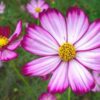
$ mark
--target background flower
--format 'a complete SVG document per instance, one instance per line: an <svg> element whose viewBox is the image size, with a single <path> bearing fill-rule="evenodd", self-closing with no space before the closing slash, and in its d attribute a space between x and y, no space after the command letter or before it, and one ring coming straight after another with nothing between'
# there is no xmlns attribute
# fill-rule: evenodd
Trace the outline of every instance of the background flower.
<svg viewBox="0 0 100 100"><path fill-rule="evenodd" d="M0 4L0 14L3 14L5 9L5 3L4 5L3 0Z"/></svg>
<svg viewBox="0 0 100 100"><path fill-rule="evenodd" d="M42 93L39 98L38 100L57 100L55 95L52 94L47 92L48 93Z"/></svg>
<svg viewBox="0 0 100 100"><path fill-rule="evenodd" d="M22 39L17 39L19 36L21 32L22 27L22 23L20 20L17 24L16 28L13 34L9 37L10 32L10 28L7 26L3 27L2 25L0 28L0 61L6 61L16 58L18 56L17 53L14 52L15 49L19 47L17 46L19 46Z"/></svg>
<svg viewBox="0 0 100 100"><path fill-rule="evenodd" d="M33 14L31 15L35 18L39 18L39 13L43 11L43 10L47 10L49 6L46 2L45 4L45 0L31 0L30 3L28 3L26 7L28 12L31 14Z"/></svg>

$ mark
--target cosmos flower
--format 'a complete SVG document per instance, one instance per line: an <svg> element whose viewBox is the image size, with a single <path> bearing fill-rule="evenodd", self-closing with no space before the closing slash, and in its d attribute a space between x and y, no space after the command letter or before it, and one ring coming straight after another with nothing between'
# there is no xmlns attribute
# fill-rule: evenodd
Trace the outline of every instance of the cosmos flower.
<svg viewBox="0 0 100 100"><path fill-rule="evenodd" d="M45 0L31 0L31 2L27 4L26 8L29 13L35 18L37 18L35 19L39 18L39 13L43 11L43 10L47 10L49 6L46 2L45 4Z"/></svg>
<svg viewBox="0 0 100 100"><path fill-rule="evenodd" d="M93 77L94 75L96 85L95 86L92 90L94 92L100 92L100 70L99 72L95 71L93 71Z"/></svg>
<svg viewBox="0 0 100 100"><path fill-rule="evenodd" d="M41 57L28 63L24 66L22 70L24 75L35 76L44 76L49 74L53 74L48 85L48 91L51 93L60 93L64 92L69 86L76 94L83 94L89 92L95 86L95 82L90 70L100 70L100 20L97 20L90 24L89 23L88 17L86 15L81 9L76 7L73 7L68 10L66 17L66 20L64 17L58 10L54 9L49 9L45 11L40 14L40 18L41 26L33 25L29 25L27 29L27 33L24 38L22 42L22 45L24 49L28 51Z"/></svg>
<svg viewBox="0 0 100 100"><path fill-rule="evenodd" d="M13 51L19 46L22 39L17 39L21 32L22 27L22 23L20 20L17 24L16 28L13 34L9 37L10 32L10 28L8 26L2 27L0 25L0 61L7 61L15 58L19 55Z"/></svg>
<svg viewBox="0 0 100 100"><path fill-rule="evenodd" d="M38 100L57 100L55 95L54 95L50 93L46 92L47 93L42 93L39 98Z"/></svg>
<svg viewBox="0 0 100 100"><path fill-rule="evenodd" d="M3 14L5 9L5 5L2 1L0 4L0 14Z"/></svg>

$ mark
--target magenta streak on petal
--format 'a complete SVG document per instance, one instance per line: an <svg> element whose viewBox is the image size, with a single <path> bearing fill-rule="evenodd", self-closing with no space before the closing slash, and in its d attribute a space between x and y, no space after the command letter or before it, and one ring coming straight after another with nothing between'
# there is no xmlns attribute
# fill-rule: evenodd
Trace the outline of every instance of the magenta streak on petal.
<svg viewBox="0 0 100 100"><path fill-rule="evenodd" d="M76 58L74 59L81 64L83 66L89 70L88 66L85 65Z"/></svg>
<svg viewBox="0 0 100 100"><path fill-rule="evenodd" d="M99 45L95 47L87 50L78 50L75 52L87 52L92 50L99 49L100 47L100 45Z"/></svg>

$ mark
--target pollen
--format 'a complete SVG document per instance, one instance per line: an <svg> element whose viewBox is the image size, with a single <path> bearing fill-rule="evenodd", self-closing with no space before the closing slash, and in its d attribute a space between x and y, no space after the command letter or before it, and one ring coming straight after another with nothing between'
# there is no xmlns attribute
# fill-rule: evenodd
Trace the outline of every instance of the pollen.
<svg viewBox="0 0 100 100"><path fill-rule="evenodd" d="M37 7L36 9L35 7L35 11L38 13L41 12L41 8Z"/></svg>
<svg viewBox="0 0 100 100"><path fill-rule="evenodd" d="M65 61L69 61L75 58L76 54L76 52L75 48L72 44L68 43L64 43L64 44L60 46L58 51L59 55L59 56L61 59L61 60Z"/></svg>
<svg viewBox="0 0 100 100"><path fill-rule="evenodd" d="M0 34L0 48L2 48L2 47L7 45L8 43L8 38L4 36L1 36Z"/></svg>

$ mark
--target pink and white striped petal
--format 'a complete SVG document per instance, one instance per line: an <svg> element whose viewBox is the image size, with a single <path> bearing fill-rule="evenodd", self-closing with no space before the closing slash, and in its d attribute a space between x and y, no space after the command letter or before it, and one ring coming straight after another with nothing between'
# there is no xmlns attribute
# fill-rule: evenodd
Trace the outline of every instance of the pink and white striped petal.
<svg viewBox="0 0 100 100"><path fill-rule="evenodd" d="M32 5L32 3L28 3L26 7L27 10L31 13L35 13L35 6Z"/></svg>
<svg viewBox="0 0 100 100"><path fill-rule="evenodd" d="M20 34L22 29L22 21L20 21L22 20L18 21L16 28L13 34L12 35L11 37L10 35L9 41L11 42L15 40Z"/></svg>
<svg viewBox="0 0 100 100"><path fill-rule="evenodd" d="M78 41L75 45L75 46L78 51L82 51L94 49L98 47L100 47L100 20L97 20L93 22L90 26L88 30L84 36L79 40L81 41Z"/></svg>
<svg viewBox="0 0 100 100"><path fill-rule="evenodd" d="M41 56L48 55L54 55L58 54L58 49L59 47L57 43L53 37L46 31L42 28L38 26L34 25L30 25L33 27L28 27L27 31L28 35L27 33L22 42L22 46L25 47L23 48L30 52L34 54L41 55L39 56L43 55Z"/></svg>
<svg viewBox="0 0 100 100"><path fill-rule="evenodd" d="M19 39L15 41L10 43L7 47L7 49L12 50L14 50L18 48L18 46L20 46L22 39L21 37L20 39Z"/></svg>
<svg viewBox="0 0 100 100"><path fill-rule="evenodd" d="M45 3L45 0L37 0L37 5L38 7L42 7Z"/></svg>
<svg viewBox="0 0 100 100"><path fill-rule="evenodd" d="M90 69L95 70L100 70L100 48L98 48L96 49L83 52L77 52L77 54L76 59L85 66Z"/></svg>
<svg viewBox="0 0 100 100"><path fill-rule="evenodd" d="M41 7L42 11L45 9L48 9L49 7L49 5L47 4L42 5L42 9Z"/></svg>
<svg viewBox="0 0 100 100"><path fill-rule="evenodd" d="M45 0L31 0L30 3L31 6L36 7L41 7L45 2Z"/></svg>
<svg viewBox="0 0 100 100"><path fill-rule="evenodd" d="M88 18L82 10L76 7L71 7L73 8L70 8L67 14L66 19L67 26L68 38L68 42L73 44L79 40L85 33L87 30L89 26L89 23Z"/></svg>
<svg viewBox="0 0 100 100"><path fill-rule="evenodd" d="M30 4L27 4L26 8L29 13L33 15L32 16L35 18L38 18L39 15L40 14L35 11L35 8L36 7L32 6L31 2Z"/></svg>
<svg viewBox="0 0 100 100"><path fill-rule="evenodd" d="M58 56L49 56L47 57L43 57L32 61L28 63L23 67L22 71L24 75L35 76L44 76L50 73L55 70L61 61Z"/></svg>
<svg viewBox="0 0 100 100"><path fill-rule="evenodd" d="M12 59L15 59L18 55L14 52L7 49L6 49L2 51L0 51L0 60L3 61L8 61Z"/></svg>
<svg viewBox="0 0 100 100"><path fill-rule="evenodd" d="M69 83L73 91L77 94L83 94L89 92L95 85L94 80L92 76L85 67L80 64L80 63L75 60L73 60L69 62L68 76L69 82Z"/></svg>
<svg viewBox="0 0 100 100"><path fill-rule="evenodd" d="M50 80L48 87L48 91L52 93L57 93L58 92L59 93L63 93L66 89L68 86L68 74L67 76L68 72L68 63L64 62L61 62L61 63L58 68L54 71L52 78Z"/></svg>
<svg viewBox="0 0 100 100"><path fill-rule="evenodd" d="M31 0L30 3L30 5L31 3L33 7L37 5L37 1L39 0Z"/></svg>
<svg viewBox="0 0 100 100"><path fill-rule="evenodd" d="M55 9L48 9L48 10L41 13L40 16L40 20L41 24L43 27L45 29L53 36L60 45L66 42L67 40L67 36L66 32L67 34L66 28L66 24L65 20L63 16L60 12Z"/></svg>

